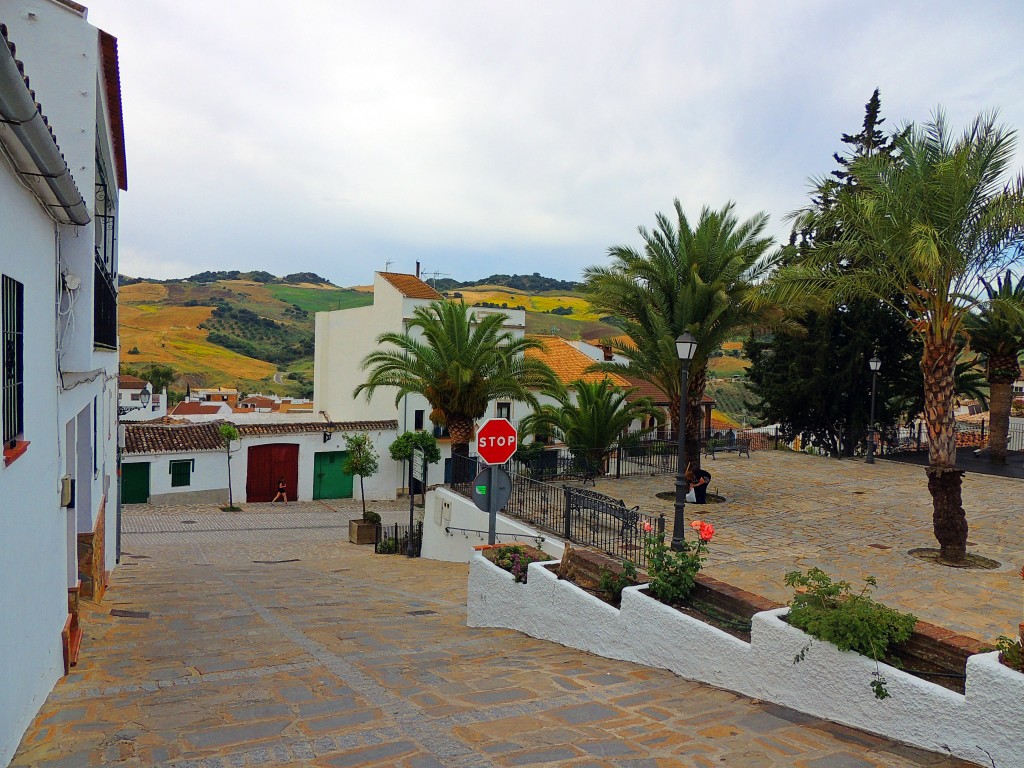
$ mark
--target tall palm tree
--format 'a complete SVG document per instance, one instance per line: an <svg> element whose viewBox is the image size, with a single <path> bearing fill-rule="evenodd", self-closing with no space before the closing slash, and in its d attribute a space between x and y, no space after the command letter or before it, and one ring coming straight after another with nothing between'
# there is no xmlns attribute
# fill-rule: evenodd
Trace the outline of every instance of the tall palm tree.
<svg viewBox="0 0 1024 768"><path fill-rule="evenodd" d="M970 340L971 349L985 356L985 370L990 392L990 428L988 446L989 461L1005 465L1010 413L1013 399L1012 386L1020 374L1018 356L1024 348L1024 322L1021 317L1024 310L1024 276L1015 284L1012 272L1008 270L1004 276L997 276L995 287L989 281L983 281L986 298L979 311L968 316L965 324Z"/></svg>
<svg viewBox="0 0 1024 768"><path fill-rule="evenodd" d="M573 455L585 463L586 467L596 474L600 474L605 459L634 420L652 416L659 425L664 419L664 412L647 397L629 401L635 389L623 390L617 387L608 378L597 381L576 380L566 388L557 388L548 393L557 401L557 405L545 404L523 419L520 425L521 431L528 434L550 434L565 443Z"/></svg>
<svg viewBox="0 0 1024 768"><path fill-rule="evenodd" d="M700 404L706 389L708 358L728 337L751 326L775 324L781 317L775 306L763 302L758 286L773 266L772 239L763 235L769 217L762 212L741 223L734 214L734 202L718 210L703 207L695 228L691 226L678 199L674 201L675 222L661 212L656 215L657 229L638 228L644 243L642 252L626 245L609 248L612 264L606 267L591 267L584 269L584 289L595 308L620 319L628 339L611 340L611 346L629 362L601 364L600 369L621 371L653 383L669 398L672 423L679 429L681 366L674 343L677 336L688 330L698 339L698 349L689 369L686 416L687 451L699 468L698 434Z"/></svg>
<svg viewBox="0 0 1024 768"><path fill-rule="evenodd" d="M502 328L507 316L500 313L489 313L477 316L462 302L435 301L428 305L417 307L405 333L387 332L376 338L381 348L364 357L360 368L369 371L368 379L353 391L354 398L364 391L368 401L379 387L394 387L396 406L405 394L421 394L433 408L430 418L433 423L447 426L451 437L453 454L466 456L475 430L475 421L486 414L489 401L501 398L525 402L536 408L537 400L531 389L549 387L555 378L544 362L525 356L525 350L544 348L540 340L518 337Z"/></svg>
<svg viewBox="0 0 1024 768"><path fill-rule="evenodd" d="M858 180L855 193L842 189L829 210L809 209L795 215L798 226L839 229L837 239L816 244L800 255L795 266L782 270L776 300L792 300L810 295L826 295L838 303L857 298L874 298L900 312L923 341L924 410L929 442L928 487L933 499L933 528L944 561L961 562L965 559L968 527L961 500L962 472L955 466L954 368L958 352L958 339L974 301L970 291L979 278L1001 270L1021 245L1024 234L1024 179L1003 185L1015 147L1015 133L995 124L995 115L979 115L959 139L954 137L940 109L932 120L922 126L911 126L894 137L894 157L867 156L853 159L849 170Z"/></svg>

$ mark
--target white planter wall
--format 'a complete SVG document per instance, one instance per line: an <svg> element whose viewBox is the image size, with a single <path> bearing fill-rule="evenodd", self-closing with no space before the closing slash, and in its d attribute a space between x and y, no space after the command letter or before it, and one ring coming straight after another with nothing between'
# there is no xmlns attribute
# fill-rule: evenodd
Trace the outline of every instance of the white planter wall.
<svg viewBox="0 0 1024 768"><path fill-rule="evenodd" d="M530 565L528 583L516 584L512 576L478 555L471 560L466 623L471 626L507 628L606 657L668 669L685 678L703 682L940 753L949 753L981 765L1008 768L1024 767L1024 739L1019 723L1024 722L1024 675L1000 665L994 653L973 656L968 660L965 697L884 664L880 665L891 698L877 700L869 684L876 666L872 660L813 639L781 619L787 608L755 614L750 645L646 596L638 586L625 589L619 611L566 581L562 581L540 563ZM794 657L811 642L803 661L794 664Z"/></svg>

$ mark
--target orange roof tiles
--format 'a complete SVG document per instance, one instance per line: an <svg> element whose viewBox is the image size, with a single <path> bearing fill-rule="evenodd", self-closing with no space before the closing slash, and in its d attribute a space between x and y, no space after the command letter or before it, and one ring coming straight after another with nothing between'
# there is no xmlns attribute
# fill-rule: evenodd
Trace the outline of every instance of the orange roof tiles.
<svg viewBox="0 0 1024 768"><path fill-rule="evenodd" d="M190 401L183 401L178 403L172 411L172 415L211 415L219 413L222 410L221 403L205 403Z"/></svg>
<svg viewBox="0 0 1024 768"><path fill-rule="evenodd" d="M153 422L125 425L125 453L130 454L175 453L223 450L224 446L219 430L221 425L229 422L220 420L198 424L192 423L177 425ZM241 438L306 433L397 430L398 424L396 420L375 421L283 423L251 424L235 424Z"/></svg>
<svg viewBox="0 0 1024 768"><path fill-rule="evenodd" d="M530 336L541 341L545 346L543 350L533 349L525 351L528 357L541 360L549 366L563 385L568 385L576 380L581 379L587 382L598 382L607 378L618 387L627 388L631 385L627 380L617 374L596 371L586 372L596 361L577 349L567 341L558 336Z"/></svg>
<svg viewBox="0 0 1024 768"><path fill-rule="evenodd" d="M140 390L144 388L148 382L138 377L131 375L119 375L119 387L122 389L136 389Z"/></svg>
<svg viewBox="0 0 1024 768"><path fill-rule="evenodd" d="M386 280L404 296L409 298L439 300L444 299L442 295L426 283L413 275L400 273L378 272L380 276Z"/></svg>

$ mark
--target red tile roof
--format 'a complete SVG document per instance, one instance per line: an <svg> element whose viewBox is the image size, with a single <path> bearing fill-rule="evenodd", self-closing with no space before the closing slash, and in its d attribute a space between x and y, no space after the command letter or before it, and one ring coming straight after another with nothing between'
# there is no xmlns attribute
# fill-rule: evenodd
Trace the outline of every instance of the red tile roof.
<svg viewBox="0 0 1024 768"><path fill-rule="evenodd" d="M148 382L138 377L131 375L119 375L119 388L124 389L137 389L139 390L144 389Z"/></svg>
<svg viewBox="0 0 1024 768"><path fill-rule="evenodd" d="M429 285L413 275L399 273L379 272L380 276L386 280L404 296L410 298L438 300L443 299L442 295Z"/></svg>
<svg viewBox="0 0 1024 768"><path fill-rule="evenodd" d="M213 404L190 401L182 401L177 404L171 413L178 416L187 415L215 415L221 412L222 408L220 403Z"/></svg>
<svg viewBox="0 0 1024 768"><path fill-rule="evenodd" d="M545 345L543 350L532 349L526 350L527 357L545 362L554 372L561 383L566 386L579 379L589 382L598 382L608 378L617 386L625 388L629 386L629 382L617 374L602 372L588 372L588 368L597 362L562 338L554 336L531 335L530 337L540 340Z"/></svg>
<svg viewBox="0 0 1024 768"><path fill-rule="evenodd" d="M229 422L219 420L203 423L172 424L148 422L125 425L125 454L182 453L218 451L225 449L219 431L221 425ZM235 424L241 438L280 435L331 432L379 431L398 430L397 420L377 421L283 423L253 424Z"/></svg>
<svg viewBox="0 0 1024 768"><path fill-rule="evenodd" d="M127 171L125 147L117 43L117 39L103 30L99 30L100 47L105 87L107 98L107 109L112 140L112 150L117 176L117 185L120 190L127 191Z"/></svg>

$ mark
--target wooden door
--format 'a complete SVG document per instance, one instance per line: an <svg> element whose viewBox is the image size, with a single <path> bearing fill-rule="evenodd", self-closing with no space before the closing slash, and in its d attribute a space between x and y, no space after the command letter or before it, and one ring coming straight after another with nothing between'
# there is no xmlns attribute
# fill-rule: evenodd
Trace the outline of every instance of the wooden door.
<svg viewBox="0 0 1024 768"><path fill-rule="evenodd" d="M314 484L313 499L351 498L353 494L353 476L343 472L342 467L344 462L348 455L348 451L316 452L314 462Z"/></svg>
<svg viewBox="0 0 1024 768"><path fill-rule="evenodd" d="M293 502L297 497L299 445L295 444L286 444L281 443L253 446L249 447L246 486L246 502L271 502L277 493L278 481L283 478L286 485L288 500Z"/></svg>
<svg viewBox="0 0 1024 768"><path fill-rule="evenodd" d="M122 484L121 489L122 497L121 501L125 504L142 503L148 503L150 494L150 462L139 462L122 464L121 470L122 476Z"/></svg>

